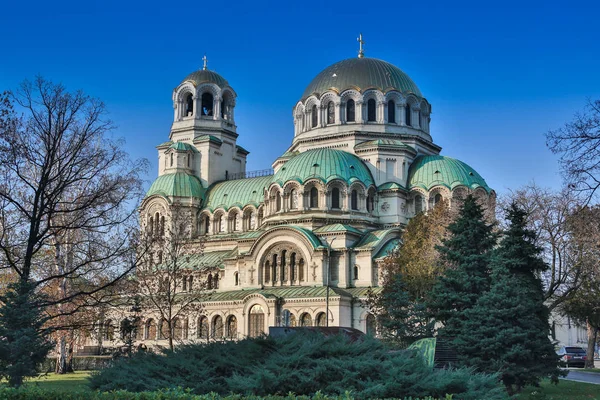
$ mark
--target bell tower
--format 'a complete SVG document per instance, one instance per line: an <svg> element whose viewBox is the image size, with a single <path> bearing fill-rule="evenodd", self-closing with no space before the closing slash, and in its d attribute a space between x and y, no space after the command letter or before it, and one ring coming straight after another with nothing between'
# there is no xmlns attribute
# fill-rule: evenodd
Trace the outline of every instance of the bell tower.
<svg viewBox="0 0 600 400"><path fill-rule="evenodd" d="M243 175L246 169L246 157L249 152L236 144L238 136L234 118L234 112L237 95L226 79L219 74L208 69L206 56L203 56L203 68L189 74L173 91L174 120L170 132L170 141L158 146L159 158L159 175L169 173L171 159L174 150L171 146L178 143L183 143L192 147L185 149L191 153L185 156L185 169L197 176L205 188L217 181L224 180Z"/></svg>

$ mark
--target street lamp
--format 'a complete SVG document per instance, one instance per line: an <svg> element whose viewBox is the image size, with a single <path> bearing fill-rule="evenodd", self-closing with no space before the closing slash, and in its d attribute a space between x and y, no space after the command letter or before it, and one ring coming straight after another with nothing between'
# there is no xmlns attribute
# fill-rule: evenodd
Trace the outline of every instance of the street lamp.
<svg viewBox="0 0 600 400"><path fill-rule="evenodd" d="M328 246L327 247L327 252L328 258L327 262L326 285L326 327L329 327L329 298L330 280L330 276L331 254L331 247L333 243L337 238L338 237L334 237L331 241L332 242L327 242Z"/></svg>

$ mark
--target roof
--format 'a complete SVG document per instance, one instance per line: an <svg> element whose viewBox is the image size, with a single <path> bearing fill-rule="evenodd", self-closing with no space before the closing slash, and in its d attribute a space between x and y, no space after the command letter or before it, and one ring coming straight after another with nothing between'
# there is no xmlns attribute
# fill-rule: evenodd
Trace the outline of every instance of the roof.
<svg viewBox="0 0 600 400"><path fill-rule="evenodd" d="M378 186L377 190L379 191L388 190L395 190L399 189L402 190L406 190L402 185L395 182L387 182Z"/></svg>
<svg viewBox="0 0 600 400"><path fill-rule="evenodd" d="M396 90L403 93L412 93L419 97L423 97L419 89L409 76L397 67L385 61L376 58L351 58L336 63L326 68L315 77L306 88L301 99L305 99L314 94L319 96L329 90L334 90L339 94L348 89L356 89L362 92L368 89L374 88L386 92L392 90Z"/></svg>
<svg viewBox="0 0 600 400"><path fill-rule="evenodd" d="M263 201L263 195L264 189L268 187L273 179L273 175L270 175L261 177L233 180L218 182L209 187L205 207L212 211L220 207L226 210L234 206L241 208L249 204L257 206Z"/></svg>
<svg viewBox="0 0 600 400"><path fill-rule="evenodd" d="M356 244L355 249L360 250L367 250L375 248L387 234L396 230L394 229L385 229L383 230L378 230L369 232Z"/></svg>
<svg viewBox="0 0 600 400"><path fill-rule="evenodd" d="M365 150L371 148L381 148L397 150L404 150L412 152L416 154L416 150L412 147L406 144L399 140L393 139L375 139L377 140L366 141L358 144L353 148L356 150Z"/></svg>
<svg viewBox="0 0 600 400"><path fill-rule="evenodd" d="M369 170L362 160L353 154L340 150L321 148L306 151L294 157L282 166L274 176L273 181L281 185L290 180L295 180L302 184L309 179L317 178L326 183L336 179L340 179L348 184L358 180L367 186L371 185L374 181Z"/></svg>
<svg viewBox="0 0 600 400"><path fill-rule="evenodd" d="M195 254L185 255L177 258L177 264L178 268L187 269L193 269L216 268L224 269L224 265L223 260L237 255L237 248L234 249L218 251L206 252L199 254Z"/></svg>
<svg viewBox="0 0 600 400"><path fill-rule="evenodd" d="M217 73L213 71L207 70L197 70L188 75L182 82L190 81L196 86L205 83L213 83L222 88L229 86L229 83L222 76Z"/></svg>
<svg viewBox="0 0 600 400"><path fill-rule="evenodd" d="M194 197L199 199L203 197L205 190L197 177L183 172L177 172L175 173L165 174L160 176L155 180L146 194L146 198L153 195L160 195L166 197Z"/></svg>
<svg viewBox="0 0 600 400"><path fill-rule="evenodd" d="M219 144L219 145L223 143L222 140L215 136L211 135L200 135L193 140L194 143L202 142L206 142L207 141Z"/></svg>
<svg viewBox="0 0 600 400"><path fill-rule="evenodd" d="M396 248L400 242L400 239L392 239L383 246L372 258L375 259L386 257L391 254Z"/></svg>
<svg viewBox="0 0 600 400"><path fill-rule="evenodd" d="M261 289L245 289L233 291L219 292L213 292L203 301L240 301L252 294L259 294L265 297L270 298L298 299L323 298L327 295L327 286L292 286L290 287L269 288ZM373 290L376 294L381 289L377 288L357 288L343 289L330 287L330 297L340 296L365 298L369 290Z"/></svg>
<svg viewBox="0 0 600 400"><path fill-rule="evenodd" d="M174 149L180 151L191 151L195 153L199 153L197 149L193 146L189 144L182 142L175 142L177 143L172 143L169 147L170 149Z"/></svg>
<svg viewBox="0 0 600 400"><path fill-rule="evenodd" d="M491 190L485 181L472 167L461 161L448 157L437 155L430 155L417 157L409 168L408 183L409 188L419 187L423 189L428 190L436 186L444 186L452 190L458 186L466 186L472 189L482 187L489 193Z"/></svg>
<svg viewBox="0 0 600 400"><path fill-rule="evenodd" d="M353 227L349 225L337 223L323 226L313 230L314 233L318 233L320 234L324 233L337 232L349 232L361 235L364 233L358 229Z"/></svg>

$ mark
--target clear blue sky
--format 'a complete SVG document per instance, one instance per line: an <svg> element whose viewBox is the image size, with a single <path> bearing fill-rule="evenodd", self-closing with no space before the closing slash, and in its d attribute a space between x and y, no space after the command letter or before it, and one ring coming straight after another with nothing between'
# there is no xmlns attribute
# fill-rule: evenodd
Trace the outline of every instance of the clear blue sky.
<svg viewBox="0 0 600 400"><path fill-rule="evenodd" d="M365 36L366 56L383 59L398 66L411 76L433 107L431 128L434 141L443 147L442 154L463 160L475 168L499 194L534 181L544 186L560 187L557 160L545 147L544 132L562 125L584 106L587 98L600 98L600 1L524 1L515 2L461 1L331 2L311 1L220 1L136 2L54 1L4 2L0 8L0 90L14 89L20 81L38 74L104 100L132 157L147 157L153 165L147 179L156 177L156 145L167 139L173 114L171 92L187 74L200 67L206 52L210 68L222 74L237 91L236 121L241 145L251 151L247 170L269 168L272 161L287 149L293 137L292 108L312 78L330 64L356 55L358 32Z"/></svg>

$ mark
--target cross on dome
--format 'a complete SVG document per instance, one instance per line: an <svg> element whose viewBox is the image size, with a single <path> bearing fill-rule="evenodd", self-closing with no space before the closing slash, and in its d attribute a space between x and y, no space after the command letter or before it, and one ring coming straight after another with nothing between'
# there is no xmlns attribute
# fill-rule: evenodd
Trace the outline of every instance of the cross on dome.
<svg viewBox="0 0 600 400"><path fill-rule="evenodd" d="M207 58L205 53L202 59L203 61L203 70L207 70Z"/></svg>
<svg viewBox="0 0 600 400"><path fill-rule="evenodd" d="M363 50L364 41L362 37L362 33L360 33L359 35L359 39L358 37L357 40L359 43L359 49L358 56L359 58L363 58L364 56L364 48Z"/></svg>

